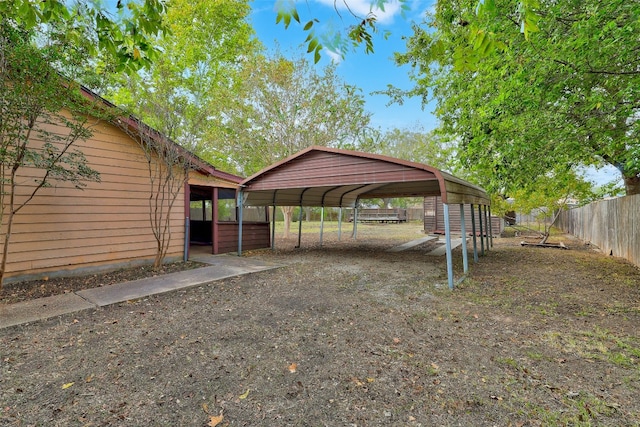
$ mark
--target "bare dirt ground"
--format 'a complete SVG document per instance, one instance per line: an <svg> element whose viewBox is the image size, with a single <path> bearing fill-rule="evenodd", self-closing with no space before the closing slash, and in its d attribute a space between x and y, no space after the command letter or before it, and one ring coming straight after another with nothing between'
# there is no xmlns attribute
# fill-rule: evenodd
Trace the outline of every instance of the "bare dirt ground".
<svg viewBox="0 0 640 427"><path fill-rule="evenodd" d="M640 271L628 263L604 255L567 236L558 236L571 250L521 247L519 237L495 238L492 250L471 267L470 277L452 292L446 288L445 257L428 257L429 243L395 254L384 250L420 236L418 224L360 227L359 241L335 241L335 234L325 235L322 248L315 234L304 235L302 249L294 249L295 240L278 241L276 251L256 251L248 255L287 265L280 268L44 321L0 330L0 426L584 426L640 426ZM455 251L454 269L461 273L460 249Z"/></svg>

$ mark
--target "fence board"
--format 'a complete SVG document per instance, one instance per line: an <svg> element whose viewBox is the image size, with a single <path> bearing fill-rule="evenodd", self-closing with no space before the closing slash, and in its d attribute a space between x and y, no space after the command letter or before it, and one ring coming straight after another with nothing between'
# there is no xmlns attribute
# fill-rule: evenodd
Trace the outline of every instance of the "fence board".
<svg viewBox="0 0 640 427"><path fill-rule="evenodd" d="M575 236L600 248L603 253L614 256L623 258L628 260L636 265L640 266L640 222L639 218L640 208L640 195L634 195L614 199L598 201L582 207L561 212L557 224L559 228Z"/></svg>

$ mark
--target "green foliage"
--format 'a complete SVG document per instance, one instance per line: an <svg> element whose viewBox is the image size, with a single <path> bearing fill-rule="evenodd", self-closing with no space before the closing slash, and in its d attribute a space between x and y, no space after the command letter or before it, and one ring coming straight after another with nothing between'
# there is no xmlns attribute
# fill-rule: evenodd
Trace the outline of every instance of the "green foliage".
<svg viewBox="0 0 640 427"><path fill-rule="evenodd" d="M545 176L565 177L570 170L575 175L578 166L610 164L622 171L628 194L639 193L638 140L640 136L639 107L635 101L640 98L639 55L627 46L637 45L640 22L637 18L638 8L628 1L609 2L568 0L548 3L509 1L496 8L487 0L480 6L469 0L460 2L438 2L435 13L423 25L414 27L415 35L408 41L406 54L397 56L398 63L413 65L416 87L408 93L437 102L436 113L442 121L441 131L458 140L461 169L470 171L473 178L491 192L508 196L527 187L533 193L532 183L541 183ZM516 9L520 11L519 20L500 11ZM523 28L528 40L515 36ZM486 36L497 49L492 51L487 45Z"/></svg>
<svg viewBox="0 0 640 427"><path fill-rule="evenodd" d="M507 45L496 38L495 34L488 30L482 20L493 20L499 14L506 16L520 26L520 31L524 36L525 40L529 40L531 34L539 31L538 22L541 17L539 9L540 5L538 0L521 0L505 6L498 7L494 0L478 0L473 11L458 22L462 26L471 25L470 37L467 44L457 52L456 66L458 70L472 69L477 61L496 50L505 50ZM304 43L309 43L308 53L315 51L315 61L319 62L319 51L324 47L342 56L364 44L365 53L374 53L374 42L373 37L378 31L376 10L384 12L387 4L391 0L370 0L370 11L365 17L361 17L352 10L346 0L334 2L336 13L340 15L339 9L342 5L349 11L355 22L338 31L328 31L323 34L324 46L320 44L317 36L311 32L312 25L320 22L316 17L308 21L302 30L310 33ZM300 25L301 19L295 2L290 0L279 0L276 24L282 23L287 30L293 20ZM398 0L403 15L412 10L409 0ZM437 6L448 4L452 5L457 3L451 2L438 2Z"/></svg>
<svg viewBox="0 0 640 427"><path fill-rule="evenodd" d="M364 100L359 90L341 81L337 76L333 65L326 67L321 74L316 73L313 67L303 58L292 61L280 56L271 58L257 57L243 69L241 77L242 86L236 98L228 101L228 107L225 111L226 119L224 123L226 135L218 140L216 150L221 158L234 159L236 169L240 174L250 175L267 166L312 145L354 148L365 135L370 115L364 111Z"/></svg>
<svg viewBox="0 0 640 427"><path fill-rule="evenodd" d="M100 52L106 55L107 62L115 64L117 71L134 72L143 67L148 67L152 61L158 57L159 52L152 42L153 38L168 31L162 19L167 10L166 0L132 0L128 1L118 0L116 6L116 16L98 0L88 1L70 1L52 0L44 1L22 0L9 0L0 2L0 16L26 29L32 29L40 26L46 28L46 24L66 28L60 35L67 43L84 47L91 56L97 56Z"/></svg>
<svg viewBox="0 0 640 427"><path fill-rule="evenodd" d="M174 0L166 16L166 23L173 36L159 39L155 43L164 52L147 71L125 77L114 85L115 89L109 97L116 103L130 110L147 123L186 148L208 160L217 160L209 144L223 137L220 125L224 119L224 111L230 99L234 99L239 85L239 73L245 58L253 56L260 46L254 38L253 30L246 22L250 9L247 1L202 1Z"/></svg>
<svg viewBox="0 0 640 427"><path fill-rule="evenodd" d="M13 221L14 217L29 203L42 188L51 186L53 182L70 184L77 188L83 188L88 181L99 181L99 174L89 166L83 153L75 148L75 143L88 139L91 135L89 117L110 118L109 112L101 105L97 106L87 100L81 92L79 85L64 78L58 73L60 69L86 76L87 68L85 52L67 44L63 40L54 37L40 47L36 47L32 42L35 36L34 32L18 28L15 24L3 19L0 24L0 140L0 223L4 223L3 251L0 269L0 287L5 272ZM53 26L48 34L56 35ZM55 125L54 131L49 125Z"/></svg>

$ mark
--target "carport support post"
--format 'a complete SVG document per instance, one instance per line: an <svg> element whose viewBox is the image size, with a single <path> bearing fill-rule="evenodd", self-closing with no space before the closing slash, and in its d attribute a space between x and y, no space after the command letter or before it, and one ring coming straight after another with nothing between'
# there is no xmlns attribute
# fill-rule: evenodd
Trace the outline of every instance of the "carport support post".
<svg viewBox="0 0 640 427"><path fill-rule="evenodd" d="M468 262L467 243L466 228L465 223L464 208L464 204L460 204L461 225L462 241L463 266L463 272L466 274L468 271Z"/></svg>
<svg viewBox="0 0 640 427"><path fill-rule="evenodd" d="M472 231L473 246L474 262L478 263L477 241L476 236L476 226L475 219L474 204L470 205L471 209L471 213Z"/></svg>
<svg viewBox="0 0 640 427"><path fill-rule="evenodd" d="M481 254L483 257L485 253L484 248L483 226L482 211L482 205L478 205L479 223L480 242L481 244Z"/></svg>
<svg viewBox="0 0 640 427"><path fill-rule="evenodd" d="M243 207L244 195L241 189L238 193L237 205L238 211L238 250L237 252L238 256L242 256L242 251L243 229Z"/></svg>
<svg viewBox="0 0 640 427"><path fill-rule="evenodd" d="M354 224L353 225L353 230L352 237L355 241L357 238L357 215L358 211L357 207L354 207L353 210L353 220Z"/></svg>
<svg viewBox="0 0 640 427"><path fill-rule="evenodd" d="M484 210L485 228L485 232L486 248L488 252L490 250L489 243L489 220L487 217L487 207L488 206L484 205Z"/></svg>
<svg viewBox="0 0 640 427"><path fill-rule="evenodd" d="M276 206L274 203L273 207L272 205L273 209L272 216L273 216L272 221L271 240L271 249L274 250L275 248L275 237L276 219L276 215L277 209L276 211Z"/></svg>
<svg viewBox="0 0 640 427"><path fill-rule="evenodd" d="M301 204L299 208L300 209L299 218L298 242L296 248L300 248L301 246L301 236L302 226L303 212L303 208Z"/></svg>
<svg viewBox="0 0 640 427"><path fill-rule="evenodd" d="M339 209L338 224L338 241L342 240L341 239L341 231L342 221L343 209L341 205Z"/></svg>
<svg viewBox="0 0 640 427"><path fill-rule="evenodd" d="M320 228L320 246L322 246L323 242L323 236L324 218L324 206L322 206L321 209Z"/></svg>
<svg viewBox="0 0 640 427"><path fill-rule="evenodd" d="M489 234L490 246L493 247L493 235L492 228L491 213L491 209L489 205L488 207L488 216Z"/></svg>
<svg viewBox="0 0 640 427"><path fill-rule="evenodd" d="M449 207L447 203L443 203L443 208L445 227L445 238L446 260L447 265L448 285L449 289L453 290L454 288L453 272L452 259L452 246L451 241L450 228Z"/></svg>

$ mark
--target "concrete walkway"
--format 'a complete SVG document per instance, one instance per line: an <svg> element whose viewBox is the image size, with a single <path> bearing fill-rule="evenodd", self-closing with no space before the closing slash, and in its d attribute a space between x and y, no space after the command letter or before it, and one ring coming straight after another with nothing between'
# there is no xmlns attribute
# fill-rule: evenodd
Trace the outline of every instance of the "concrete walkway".
<svg viewBox="0 0 640 427"><path fill-rule="evenodd" d="M216 256L200 254L190 258L190 260L209 264L210 266L117 284L84 290L76 292L37 299L14 304L0 304L0 328L4 328L79 311L108 305L207 283L227 278L281 267L281 265L270 264L259 260L231 255L220 255Z"/></svg>

